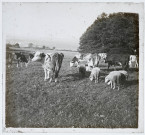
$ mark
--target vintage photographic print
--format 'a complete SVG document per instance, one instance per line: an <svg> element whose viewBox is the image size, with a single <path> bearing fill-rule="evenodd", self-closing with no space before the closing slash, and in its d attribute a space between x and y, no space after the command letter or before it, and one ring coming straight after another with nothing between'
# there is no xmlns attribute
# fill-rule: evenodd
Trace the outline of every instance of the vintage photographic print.
<svg viewBox="0 0 145 135"><path fill-rule="evenodd" d="M55 128L53 132L61 129L73 131L90 129L96 132L99 128L102 133L104 129L111 131L131 130L129 132L143 132L143 68L143 7L144 3L100 3L70 2L72 3L62 2L3 2L2 5L2 20L3 52L3 76L4 80L3 87L3 128L4 132L26 132L38 130L38 132L49 132L49 129Z"/></svg>

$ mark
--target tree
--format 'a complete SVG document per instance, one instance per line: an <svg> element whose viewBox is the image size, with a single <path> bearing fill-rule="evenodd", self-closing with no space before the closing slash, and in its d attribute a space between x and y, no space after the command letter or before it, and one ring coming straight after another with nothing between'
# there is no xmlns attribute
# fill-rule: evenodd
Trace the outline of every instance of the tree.
<svg viewBox="0 0 145 135"><path fill-rule="evenodd" d="M54 47L51 49L54 50L56 48Z"/></svg>
<svg viewBox="0 0 145 135"><path fill-rule="evenodd" d="M9 43L6 44L6 49L10 49L8 48L13 46Z"/></svg>
<svg viewBox="0 0 145 135"><path fill-rule="evenodd" d="M20 48L20 46L17 42L14 46L13 44L13 47Z"/></svg>
<svg viewBox="0 0 145 135"><path fill-rule="evenodd" d="M34 47L33 46L33 43L29 43L28 46L30 48Z"/></svg>
<svg viewBox="0 0 145 135"><path fill-rule="evenodd" d="M102 13L86 31L80 38L80 41L79 52L84 53L89 53L106 52L108 53L112 48L120 50L120 53L128 53L133 54L134 50L138 50L139 48L139 29L138 14L130 13L115 13L108 15L104 13ZM122 51L125 50L127 51Z"/></svg>

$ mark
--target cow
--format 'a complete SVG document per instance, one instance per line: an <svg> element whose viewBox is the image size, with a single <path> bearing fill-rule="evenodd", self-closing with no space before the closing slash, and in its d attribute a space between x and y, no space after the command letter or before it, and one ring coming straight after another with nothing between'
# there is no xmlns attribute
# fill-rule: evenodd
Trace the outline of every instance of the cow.
<svg viewBox="0 0 145 135"><path fill-rule="evenodd" d="M8 67L11 67L13 62L15 61L17 64L17 69L19 66L20 63L22 68L22 65L24 62L27 68L28 62L28 61L25 55L21 52L12 53L12 51L10 54L10 51L7 55Z"/></svg>
<svg viewBox="0 0 145 135"><path fill-rule="evenodd" d="M70 63L70 67L78 67L80 61L78 60L80 59L75 56L71 61Z"/></svg>
<svg viewBox="0 0 145 135"><path fill-rule="evenodd" d="M78 67L78 65L82 65L82 62L84 66L85 64L86 68L86 71L91 71L93 67L98 67L99 63L99 62L101 58L98 54L94 54L88 53L89 54L84 54L79 57L81 58L77 58L76 56L72 59L70 63L70 67Z"/></svg>
<svg viewBox="0 0 145 135"><path fill-rule="evenodd" d="M29 53L29 62L32 61L33 58L35 53Z"/></svg>
<svg viewBox="0 0 145 135"><path fill-rule="evenodd" d="M123 69L128 69L129 65L128 66L129 60L129 55L123 54L111 54L107 56L105 60L105 63L108 63L108 70L110 66L114 65L114 67L118 65L122 66Z"/></svg>
<svg viewBox="0 0 145 135"><path fill-rule="evenodd" d="M6 52L6 63L8 66L8 68L12 66L13 58L13 54L10 52Z"/></svg>
<svg viewBox="0 0 145 135"><path fill-rule="evenodd" d="M136 58L139 58L135 55L130 55L129 66L131 68L138 68L138 59Z"/></svg>
<svg viewBox="0 0 145 135"><path fill-rule="evenodd" d="M58 80L58 76L62 63L64 56L64 54L62 53L56 53L58 52L52 53L47 53L45 54L41 52L36 52L32 60L32 62L36 62L36 61L41 63L44 70L45 75L44 80L45 82L48 78L50 83L54 78L55 82L59 81Z"/></svg>
<svg viewBox="0 0 145 135"><path fill-rule="evenodd" d="M21 52L19 53L14 53L14 58L17 62L17 67L19 67L19 62L21 65L22 68L22 63L25 63L26 68L28 64L28 61L25 55Z"/></svg>
<svg viewBox="0 0 145 135"><path fill-rule="evenodd" d="M117 84L118 86L118 91L120 88L120 83L121 85L122 81L123 83L126 78L126 76L122 73L118 71L113 71L109 73L110 74L106 76L105 79L105 83L108 83L106 84L111 85L111 89L115 89Z"/></svg>
<svg viewBox="0 0 145 135"><path fill-rule="evenodd" d="M101 57L97 54L92 54L88 60L87 64L88 68L86 69L89 69L91 72L92 68L97 67L98 67L99 63L101 59Z"/></svg>

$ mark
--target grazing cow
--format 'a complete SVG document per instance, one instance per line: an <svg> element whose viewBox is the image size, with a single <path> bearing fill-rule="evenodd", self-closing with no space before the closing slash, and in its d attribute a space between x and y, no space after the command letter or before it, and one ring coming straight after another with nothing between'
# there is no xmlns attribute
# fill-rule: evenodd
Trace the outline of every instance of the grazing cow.
<svg viewBox="0 0 145 135"><path fill-rule="evenodd" d="M97 83L99 82L100 68L96 67L94 67L91 72L90 77L89 77L92 82L93 80L94 79L96 84Z"/></svg>
<svg viewBox="0 0 145 135"><path fill-rule="evenodd" d="M12 66L12 63L15 61L17 63L17 67L19 67L19 63L20 63L22 68L22 65L24 62L27 68L28 61L25 55L20 52L21 53L8 53L7 58L8 63L8 67Z"/></svg>
<svg viewBox="0 0 145 135"><path fill-rule="evenodd" d="M21 65L22 68L22 63L25 63L26 68L28 64L28 61L25 55L21 52L20 53L16 53L14 54L14 58L17 62L17 67L19 67L19 62Z"/></svg>
<svg viewBox="0 0 145 135"><path fill-rule="evenodd" d="M13 54L11 52L7 52L6 55L6 59L7 61L6 62L8 66L8 68L12 66L13 58Z"/></svg>
<svg viewBox="0 0 145 135"><path fill-rule="evenodd" d="M85 60L86 71L91 71L93 67L98 67L99 62L101 58L98 54L93 54L89 53L87 54L83 54L83 60L84 62ZM81 62L82 60L78 61Z"/></svg>
<svg viewBox="0 0 145 135"><path fill-rule="evenodd" d="M44 80L46 81L48 78L50 83L54 77L56 83L58 80L58 76L62 63L64 57L63 53L56 53L58 52L54 53L49 54L51 53L49 53L45 54L41 52L36 52L32 60L34 62L36 61L41 62L43 69L44 67L45 76Z"/></svg>
<svg viewBox="0 0 145 135"><path fill-rule="evenodd" d="M110 54L112 55L108 55L105 60L105 63L108 63L108 70L110 66L114 65L114 68L117 64L118 65L122 66L123 69L128 69L129 55L124 54L120 55L122 54Z"/></svg>
<svg viewBox="0 0 145 135"><path fill-rule="evenodd" d="M136 55L130 55L129 66L131 68L138 68L138 60Z"/></svg>
<svg viewBox="0 0 145 135"><path fill-rule="evenodd" d="M101 59L101 57L97 54L92 54L89 60L88 61L88 66L93 68L94 67L98 67L99 63Z"/></svg>
<svg viewBox="0 0 145 135"><path fill-rule="evenodd" d="M122 73L118 71L113 71L109 73L110 74L106 76L105 79L105 83L108 83L106 84L111 85L111 90L112 88L115 89L117 84L118 86L118 91L120 86L120 85L126 78L126 76Z"/></svg>
<svg viewBox="0 0 145 135"><path fill-rule="evenodd" d="M79 63L79 59L75 56L70 63L70 67L78 67Z"/></svg>
<svg viewBox="0 0 145 135"><path fill-rule="evenodd" d="M35 53L29 53L29 61L32 61L33 58Z"/></svg>
<svg viewBox="0 0 145 135"><path fill-rule="evenodd" d="M79 57L81 58L78 58L75 56L70 63L70 67L79 67L77 66L81 64L81 63L85 64L83 65L86 66L86 71L91 71L93 67L97 67L101 58L98 54L92 54L88 53L90 54L84 54Z"/></svg>

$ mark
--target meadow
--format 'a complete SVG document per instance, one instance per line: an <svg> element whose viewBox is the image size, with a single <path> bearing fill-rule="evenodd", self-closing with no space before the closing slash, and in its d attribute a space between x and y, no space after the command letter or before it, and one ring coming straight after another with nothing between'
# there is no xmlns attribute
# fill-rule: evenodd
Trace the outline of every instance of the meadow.
<svg viewBox="0 0 145 135"><path fill-rule="evenodd" d="M129 78L125 84L121 86L120 90L112 90L109 86L104 83L105 74L101 75L99 83L91 82L89 79L89 72L87 72L84 78L81 78L78 72L78 68L70 68L69 63L76 53L77 52L64 52L64 58L61 69L59 75L59 82L57 83L54 82L50 83L48 81L44 81L44 71L40 63L34 62L30 62L27 68L25 66L17 68L15 62L11 68L6 68L6 127L39 128L72 128L70 127L79 128L137 128L138 126L138 71L134 70L129 70ZM106 74L113 70L113 66L107 71L107 65L102 62L99 66Z"/></svg>

